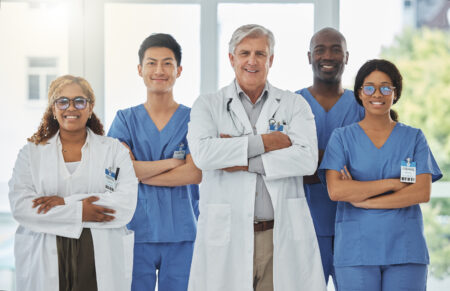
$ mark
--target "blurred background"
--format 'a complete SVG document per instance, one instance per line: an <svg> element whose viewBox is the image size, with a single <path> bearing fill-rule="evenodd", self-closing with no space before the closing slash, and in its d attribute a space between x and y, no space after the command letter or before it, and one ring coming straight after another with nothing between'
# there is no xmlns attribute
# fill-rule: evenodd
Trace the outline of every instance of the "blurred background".
<svg viewBox="0 0 450 291"><path fill-rule="evenodd" d="M182 63L183 71L175 87L175 99L190 107L199 94L215 91L231 82L234 75L228 60L228 42L233 31L242 24L258 23L273 31L276 39L274 64L268 77L274 86L294 91L312 85L312 71L307 59L310 39L314 32L328 25L338 29L346 36L350 59L343 78L345 88L352 89L357 69L368 59L385 58L394 62L404 76L404 90L401 101L393 107L399 112L401 122L422 128L445 177L433 185L431 202L422 206L425 223L425 231L431 258L427 291L450 290L450 32L450 1L445 0L240 0L11 0L0 0L0 99L3 104L0 108L0 162L0 290L14 290L14 270L13 239L17 224L11 216L8 198L8 183L19 150L38 127L46 105L48 85L58 76L68 73L85 77L91 84L97 97L96 111L108 130L117 110L144 102L146 97L145 86L137 73L138 49L143 39L154 32L171 33L183 47ZM334 290L331 282L328 290Z"/></svg>

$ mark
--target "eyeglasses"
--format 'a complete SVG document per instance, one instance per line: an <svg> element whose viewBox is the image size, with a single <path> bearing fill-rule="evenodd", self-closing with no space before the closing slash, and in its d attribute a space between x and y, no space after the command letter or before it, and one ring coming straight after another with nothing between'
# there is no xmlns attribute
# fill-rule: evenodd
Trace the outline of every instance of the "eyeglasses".
<svg viewBox="0 0 450 291"><path fill-rule="evenodd" d="M376 91L377 87L376 87L372 85L365 85L361 87L363 91L364 94L368 96L372 96ZM387 86L386 85L378 87L378 88L382 95L387 96L391 95L395 87L391 86Z"/></svg>
<svg viewBox="0 0 450 291"><path fill-rule="evenodd" d="M83 97L79 96L72 99L71 99L67 97L61 97L55 100L54 103L59 110L65 110L70 107L70 103L73 102L74 107L78 110L81 110L86 108L88 102L90 102L90 99Z"/></svg>

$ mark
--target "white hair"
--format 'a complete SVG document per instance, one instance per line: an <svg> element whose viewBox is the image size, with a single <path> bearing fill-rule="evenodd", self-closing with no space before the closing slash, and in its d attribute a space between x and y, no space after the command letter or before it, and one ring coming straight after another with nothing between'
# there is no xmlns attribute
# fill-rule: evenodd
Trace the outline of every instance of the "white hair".
<svg viewBox="0 0 450 291"><path fill-rule="evenodd" d="M248 37L253 38L257 38L263 36L267 38L269 49L269 55L272 56L274 52L274 48L275 42L274 36L272 32L266 28L260 25L254 24L248 24L240 27L235 30L229 42L229 53L233 55L237 46L244 39Z"/></svg>

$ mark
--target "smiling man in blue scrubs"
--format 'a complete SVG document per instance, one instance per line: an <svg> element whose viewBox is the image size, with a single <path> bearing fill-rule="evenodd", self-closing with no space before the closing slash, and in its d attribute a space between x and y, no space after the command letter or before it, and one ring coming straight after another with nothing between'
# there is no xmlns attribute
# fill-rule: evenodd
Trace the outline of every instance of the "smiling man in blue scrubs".
<svg viewBox="0 0 450 291"><path fill-rule="evenodd" d="M171 35L159 33L151 35L143 41L139 50L138 74L142 77L147 90L145 103L126 109L118 111L109 131L108 135L119 139L129 148L136 174L140 182L139 187L137 208L133 218L128 227L135 231L135 239L132 290L154 290L156 283L156 273L158 269L158 290L185 291L187 287L198 218L198 185L189 185L201 182L201 171L197 169L192 160L186 138L188 123L190 119L190 108L176 102L173 95L173 87L182 70L181 63L181 47Z"/></svg>
<svg viewBox="0 0 450 291"><path fill-rule="evenodd" d="M308 55L309 62L312 66L314 77L312 86L297 91L296 93L301 94L311 106L315 119L319 150L319 165L331 134L334 129L359 121L364 117L364 109L356 102L352 91L343 89L341 80L344 69L349 57L345 38L340 32L332 28L324 28L313 35L310 44ZM321 184L316 172L313 176L304 176L304 183L305 194L310 208L318 240L326 282L331 274L335 286L337 286L333 264L334 234L336 209L337 203L330 200L326 186Z"/></svg>

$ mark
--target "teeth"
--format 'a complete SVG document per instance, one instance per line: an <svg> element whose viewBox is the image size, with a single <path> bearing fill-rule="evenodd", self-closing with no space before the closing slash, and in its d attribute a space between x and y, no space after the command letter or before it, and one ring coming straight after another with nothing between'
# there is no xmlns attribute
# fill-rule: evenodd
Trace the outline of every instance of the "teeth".
<svg viewBox="0 0 450 291"><path fill-rule="evenodd" d="M377 105L381 105L384 103L380 102L371 102L372 104Z"/></svg>
<svg viewBox="0 0 450 291"><path fill-rule="evenodd" d="M65 116L66 119L76 119L79 117L77 116Z"/></svg>
<svg viewBox="0 0 450 291"><path fill-rule="evenodd" d="M254 70L250 70L246 69L246 71L251 73L255 73L258 71Z"/></svg>
<svg viewBox="0 0 450 291"><path fill-rule="evenodd" d="M323 65L323 68L329 69L333 68L333 66L327 65Z"/></svg>

